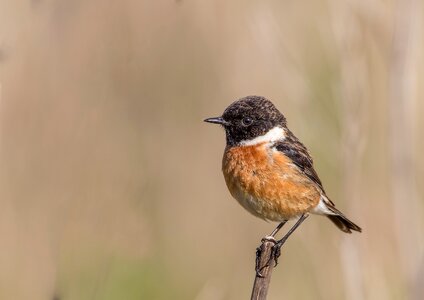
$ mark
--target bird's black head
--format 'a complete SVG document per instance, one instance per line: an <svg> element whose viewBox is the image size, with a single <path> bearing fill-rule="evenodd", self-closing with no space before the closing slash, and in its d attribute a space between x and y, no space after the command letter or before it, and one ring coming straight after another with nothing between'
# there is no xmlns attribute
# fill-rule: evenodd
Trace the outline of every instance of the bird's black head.
<svg viewBox="0 0 424 300"><path fill-rule="evenodd" d="M271 101L263 97L257 96L247 96L236 101L226 108L226 109L221 117L211 118L206 119L205 122L220 124L225 128L226 133L227 145L232 146L239 145L240 143L250 141L267 133L272 129L276 127L284 128L286 125L286 119L278 110Z"/></svg>

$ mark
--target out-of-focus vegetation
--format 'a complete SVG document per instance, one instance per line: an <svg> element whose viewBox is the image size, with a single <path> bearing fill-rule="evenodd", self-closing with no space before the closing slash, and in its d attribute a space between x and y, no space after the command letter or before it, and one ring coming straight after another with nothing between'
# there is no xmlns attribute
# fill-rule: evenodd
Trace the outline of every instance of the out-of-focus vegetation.
<svg viewBox="0 0 424 300"><path fill-rule="evenodd" d="M203 118L219 115L231 101L253 93L269 97L285 113L291 128L308 147L328 194L349 217L363 227L363 234L345 235L324 218L311 217L286 245L271 284L269 299L321 299L421 299L423 294L424 258L423 212L424 129L424 90L423 1L215 1L128 1L2 0L0 4L0 299L23 299L248 299L254 275L254 250L262 237L275 226L248 215L228 194L219 168L225 139L221 129L202 123Z"/></svg>

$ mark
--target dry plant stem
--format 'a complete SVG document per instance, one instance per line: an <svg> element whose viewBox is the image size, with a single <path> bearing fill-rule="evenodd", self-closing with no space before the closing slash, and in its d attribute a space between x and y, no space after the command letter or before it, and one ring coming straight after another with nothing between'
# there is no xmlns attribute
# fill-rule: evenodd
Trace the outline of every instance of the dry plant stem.
<svg viewBox="0 0 424 300"><path fill-rule="evenodd" d="M254 300L261 300L266 299L267 294L270 282L273 269L275 265L274 254L274 249L275 241L263 239L261 245L258 249L260 252L260 258L256 258L260 261L258 262L260 273L256 272L256 275L252 292L251 299Z"/></svg>
<svg viewBox="0 0 424 300"><path fill-rule="evenodd" d="M276 228L270 235L262 239L262 243L257 250L256 265L256 274L254 283L252 291L251 300L262 300L266 299L273 269L277 264L277 260L280 255L280 250L281 246L285 243L288 238L300 225L309 215L304 213L296 223L286 234L281 240L277 241L274 238L275 236L287 221L280 223Z"/></svg>

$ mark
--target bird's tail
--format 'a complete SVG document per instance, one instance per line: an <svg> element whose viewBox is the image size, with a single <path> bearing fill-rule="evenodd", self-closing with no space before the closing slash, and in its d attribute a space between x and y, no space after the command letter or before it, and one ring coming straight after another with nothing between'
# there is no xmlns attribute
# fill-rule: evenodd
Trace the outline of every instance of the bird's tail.
<svg viewBox="0 0 424 300"><path fill-rule="evenodd" d="M360 232L362 232L362 229L357 225L350 220L342 213L332 205L327 205L327 207L335 214L333 215L327 215L327 216L338 228L344 232L348 233L352 233L352 230Z"/></svg>
<svg viewBox="0 0 424 300"><path fill-rule="evenodd" d="M322 194L319 204L315 208L313 212L317 214L324 215L328 217L338 228L344 232L348 233L352 233L352 231L362 232L361 228L350 220L341 212L337 209L332 201L324 194Z"/></svg>
<svg viewBox="0 0 424 300"><path fill-rule="evenodd" d="M327 217L338 227L338 228L344 232L348 233L352 233L352 230L360 232L362 232L362 229L357 225L348 219L344 216L336 215L331 215Z"/></svg>

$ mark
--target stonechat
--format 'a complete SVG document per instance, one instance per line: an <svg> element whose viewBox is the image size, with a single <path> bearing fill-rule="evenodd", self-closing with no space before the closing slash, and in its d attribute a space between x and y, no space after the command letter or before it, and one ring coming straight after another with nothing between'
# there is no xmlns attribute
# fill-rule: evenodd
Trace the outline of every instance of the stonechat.
<svg viewBox="0 0 424 300"><path fill-rule="evenodd" d="M322 184L313 166L313 161L307 149L287 127L286 117L267 99L259 96L249 96L236 101L226 108L221 117L207 118L205 122L220 124L225 129L226 137L226 146L223 157L222 169L228 189L233 197L250 213L265 220L281 222L270 236L273 236L289 219L300 218L295 225L283 239L279 241L280 247L285 240L303 221L310 213L327 217L342 231L348 233L355 231L361 232L361 228L348 219L343 213L338 210L326 194Z"/></svg>

